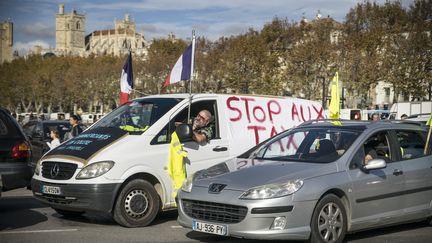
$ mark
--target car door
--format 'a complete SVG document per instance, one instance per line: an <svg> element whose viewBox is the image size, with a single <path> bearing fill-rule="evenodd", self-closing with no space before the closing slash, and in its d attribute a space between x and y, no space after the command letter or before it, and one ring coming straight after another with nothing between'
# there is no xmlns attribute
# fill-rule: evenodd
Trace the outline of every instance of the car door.
<svg viewBox="0 0 432 243"><path fill-rule="evenodd" d="M426 213L430 210L432 201L432 157L430 148L424 153L426 137L420 131L404 129L406 130L396 130L395 133L399 145L401 149L399 150L400 154L399 159L405 179L405 189L398 199L403 200L405 209L404 213L408 216L410 215L414 217L416 216L413 214L421 214Z"/></svg>
<svg viewBox="0 0 432 243"><path fill-rule="evenodd" d="M227 133L226 129L222 129L221 122L225 118L221 117L225 114L222 112L218 112L218 104L216 99L201 98L193 101L191 108L191 118L194 118L200 111L205 109L209 111L214 118L211 125L213 129L213 137L206 143L200 144L194 141L184 142L183 148L188 154L185 160L188 174L194 173L195 171L207 168L211 165L213 165L226 159L229 155L229 151ZM175 122L185 121L188 111L187 105L184 109L170 120ZM175 130L175 126L171 126L171 131Z"/></svg>
<svg viewBox="0 0 432 243"><path fill-rule="evenodd" d="M394 139L388 131L380 131L372 134L365 139L357 150L351 162L349 172L352 182L352 221L353 229L373 226L382 223L385 218L397 211L401 210L404 205L402 201L398 200L397 196L404 190L404 180L402 172L402 166L400 162L396 161L397 156ZM385 168L371 170L367 170L363 168L364 161L368 144L375 143L374 148L378 150L376 159L384 159L387 164Z"/></svg>

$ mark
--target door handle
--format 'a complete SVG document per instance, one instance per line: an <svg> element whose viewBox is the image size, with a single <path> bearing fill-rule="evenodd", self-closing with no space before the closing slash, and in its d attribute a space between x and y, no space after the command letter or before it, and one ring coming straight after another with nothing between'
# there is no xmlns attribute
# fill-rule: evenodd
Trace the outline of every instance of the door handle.
<svg viewBox="0 0 432 243"><path fill-rule="evenodd" d="M398 176L403 174L403 171L398 169L395 169L393 173L393 175Z"/></svg>
<svg viewBox="0 0 432 243"><path fill-rule="evenodd" d="M226 151L229 149L226 147L222 147L218 146L214 148L213 147L213 151L218 152Z"/></svg>

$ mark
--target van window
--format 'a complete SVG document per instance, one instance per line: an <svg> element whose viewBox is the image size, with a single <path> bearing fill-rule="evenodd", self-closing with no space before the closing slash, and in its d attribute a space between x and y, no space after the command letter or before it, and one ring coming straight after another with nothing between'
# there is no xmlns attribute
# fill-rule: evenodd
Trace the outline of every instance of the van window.
<svg viewBox="0 0 432 243"><path fill-rule="evenodd" d="M396 133L397 139L400 145L401 158L404 160L413 159L425 156L424 154L425 142L424 138L418 132L414 131L405 131L397 130ZM429 151L429 155L430 153L430 149Z"/></svg>
<svg viewBox="0 0 432 243"><path fill-rule="evenodd" d="M102 127L116 127L127 131L131 134L141 134L145 131L159 119L182 100L181 99L171 98L151 98L145 99L135 100L127 103L108 114L96 123L91 129Z"/></svg>
<svg viewBox="0 0 432 243"><path fill-rule="evenodd" d="M216 139L219 138L218 113L217 115L217 105L215 100L207 100L205 101L199 101L192 104L191 109L191 119L194 119L198 113L202 110L207 110L211 113L213 118L210 124L213 130L213 135L212 139ZM151 144L160 144L169 143L171 134L175 131L176 124L181 123L187 123L188 117L188 106L179 113L172 118L171 118L169 123L164 127L152 141Z"/></svg>

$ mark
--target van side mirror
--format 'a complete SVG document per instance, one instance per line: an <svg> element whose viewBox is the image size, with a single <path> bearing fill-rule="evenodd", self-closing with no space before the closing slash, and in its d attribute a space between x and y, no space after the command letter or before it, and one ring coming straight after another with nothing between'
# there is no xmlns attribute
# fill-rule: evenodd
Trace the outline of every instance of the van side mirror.
<svg viewBox="0 0 432 243"><path fill-rule="evenodd" d="M42 139L43 137L43 132L41 131L35 131L32 135L31 137L33 138Z"/></svg>
<svg viewBox="0 0 432 243"><path fill-rule="evenodd" d="M184 142L191 141L192 139L193 134L192 125L188 124L181 124L176 127L176 132L178 137L180 141L180 142Z"/></svg>
<svg viewBox="0 0 432 243"><path fill-rule="evenodd" d="M363 168L367 170L380 169L384 168L386 167L386 163L384 159L373 159L369 161L368 160L367 166L366 164Z"/></svg>

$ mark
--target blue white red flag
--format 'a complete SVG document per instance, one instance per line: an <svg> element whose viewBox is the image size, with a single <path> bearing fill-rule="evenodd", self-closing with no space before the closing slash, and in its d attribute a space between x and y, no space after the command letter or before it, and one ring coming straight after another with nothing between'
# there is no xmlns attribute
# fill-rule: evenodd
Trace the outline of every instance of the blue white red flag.
<svg viewBox="0 0 432 243"><path fill-rule="evenodd" d="M191 78L192 69L193 47L193 42L185 51L180 57L175 64L173 68L170 73L166 79L164 84L163 87L176 83L180 81L190 80Z"/></svg>
<svg viewBox="0 0 432 243"><path fill-rule="evenodd" d="M131 92L133 88L133 80L132 59L132 55L130 51L126 62L123 67L121 76L120 85L121 90L120 91L120 105L124 104L125 103L129 100L129 95Z"/></svg>

